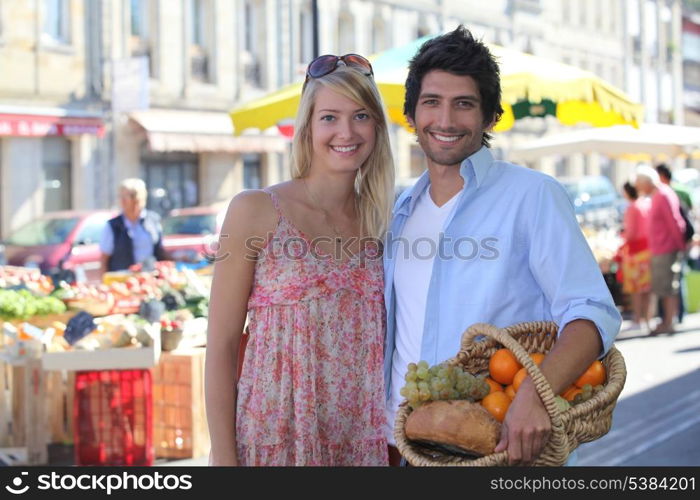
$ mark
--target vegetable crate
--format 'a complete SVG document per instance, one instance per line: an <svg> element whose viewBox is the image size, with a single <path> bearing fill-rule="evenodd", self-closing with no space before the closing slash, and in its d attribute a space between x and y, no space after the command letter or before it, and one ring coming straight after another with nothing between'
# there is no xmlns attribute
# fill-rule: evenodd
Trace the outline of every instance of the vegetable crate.
<svg viewBox="0 0 700 500"><path fill-rule="evenodd" d="M46 388L44 373L41 368L41 363L39 359L31 357L16 364L0 362L0 452L4 449L13 449L20 450L23 457L22 463L28 465L39 465L48 463L48 454L47 443L48 439L47 424Z"/></svg>

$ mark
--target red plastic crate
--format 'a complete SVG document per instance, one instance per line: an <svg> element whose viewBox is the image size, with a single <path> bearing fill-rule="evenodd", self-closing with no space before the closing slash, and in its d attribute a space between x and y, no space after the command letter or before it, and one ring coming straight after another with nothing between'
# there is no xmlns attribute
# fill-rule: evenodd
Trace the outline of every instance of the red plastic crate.
<svg viewBox="0 0 700 500"><path fill-rule="evenodd" d="M148 466L154 464L152 380L149 369L128 370L80 371L76 373L74 405L74 432L75 460L77 465L129 466Z"/></svg>

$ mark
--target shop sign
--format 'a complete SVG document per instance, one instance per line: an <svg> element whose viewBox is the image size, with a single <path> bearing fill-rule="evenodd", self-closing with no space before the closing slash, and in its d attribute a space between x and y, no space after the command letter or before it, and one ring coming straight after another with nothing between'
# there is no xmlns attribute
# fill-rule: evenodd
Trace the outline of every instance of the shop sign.
<svg viewBox="0 0 700 500"><path fill-rule="evenodd" d="M86 134L96 135L100 137L104 136L104 123L98 118L83 118L14 114L0 114L0 136L33 137L56 136L70 136Z"/></svg>

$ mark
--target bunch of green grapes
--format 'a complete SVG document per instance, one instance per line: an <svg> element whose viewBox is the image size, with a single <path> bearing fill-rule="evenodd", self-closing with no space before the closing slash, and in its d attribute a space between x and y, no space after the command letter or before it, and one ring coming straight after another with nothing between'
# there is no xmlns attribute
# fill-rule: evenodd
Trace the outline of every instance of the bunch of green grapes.
<svg viewBox="0 0 700 500"><path fill-rule="evenodd" d="M477 377L457 366L444 363L430 367L426 361L421 361L417 364L410 362L405 378L406 383L399 393L407 399L410 406L415 409L423 403L438 400L454 400L458 399L476 401L481 399L489 393L490 389L488 384L483 377Z"/></svg>
<svg viewBox="0 0 700 500"><path fill-rule="evenodd" d="M25 320L37 315L42 315L60 313L64 312L66 308L63 302L53 297L37 297L27 290L24 289L20 290L0 290L0 319L16 320L15 319Z"/></svg>

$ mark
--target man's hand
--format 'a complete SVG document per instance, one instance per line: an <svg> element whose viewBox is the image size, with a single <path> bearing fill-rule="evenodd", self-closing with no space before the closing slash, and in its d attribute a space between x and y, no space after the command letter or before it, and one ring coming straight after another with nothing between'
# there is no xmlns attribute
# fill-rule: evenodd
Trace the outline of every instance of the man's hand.
<svg viewBox="0 0 700 500"><path fill-rule="evenodd" d="M530 377L527 377L521 385L504 419L500 440L495 450L497 452L508 450L510 465L530 463L538 457L547 441L551 431L551 421ZM539 366L542 373L550 384L554 394L559 394L572 384L601 353L603 345L596 326L589 320L578 319L566 324L552 349L546 356Z"/></svg>
<svg viewBox="0 0 700 500"><path fill-rule="evenodd" d="M532 380L528 377L523 382L508 410L502 426L500 440L495 449L495 453L507 450L510 465L523 465L531 463L539 456L549 437L551 430L551 422L548 414L542 402L533 385Z"/></svg>

